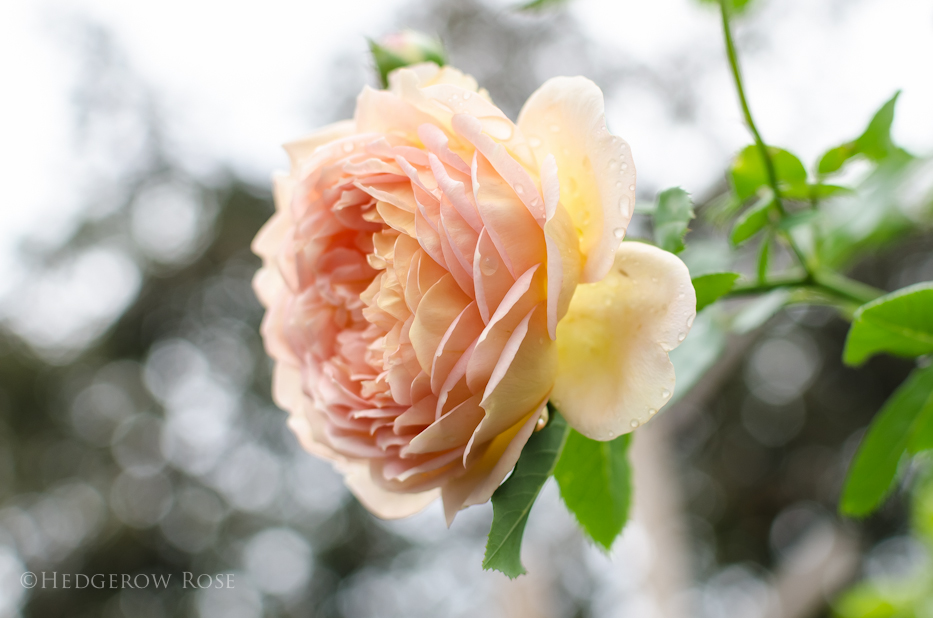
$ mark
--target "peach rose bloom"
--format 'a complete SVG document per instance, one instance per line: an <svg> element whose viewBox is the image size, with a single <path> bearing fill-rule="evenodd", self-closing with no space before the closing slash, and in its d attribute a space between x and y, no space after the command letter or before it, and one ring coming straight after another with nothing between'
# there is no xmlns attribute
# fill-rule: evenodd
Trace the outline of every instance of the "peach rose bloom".
<svg viewBox="0 0 933 618"><path fill-rule="evenodd" d="M363 89L353 117L286 146L292 171L275 176L276 213L257 235L252 248L264 261L253 285L267 311L261 328L267 351L275 361L273 392L276 403L290 413L289 424L307 450L332 461L356 496L375 514L387 518L411 515L441 496L448 521L463 507L487 501L514 465L552 397L571 427L594 439L609 440L645 422L672 396L675 378L667 352L683 340L695 314L695 296L686 267L677 257L646 244L621 242L634 208L635 170L628 144L606 130L602 92L583 77L550 79L529 100L513 124L468 75L424 63L391 73L389 90Z"/></svg>

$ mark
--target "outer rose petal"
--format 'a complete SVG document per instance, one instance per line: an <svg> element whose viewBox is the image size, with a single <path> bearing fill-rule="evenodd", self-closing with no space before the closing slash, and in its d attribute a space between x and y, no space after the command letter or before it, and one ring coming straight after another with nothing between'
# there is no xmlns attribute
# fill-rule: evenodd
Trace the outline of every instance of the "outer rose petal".
<svg viewBox="0 0 933 618"><path fill-rule="evenodd" d="M558 326L558 372L551 398L572 427L587 437L598 440L609 440L631 431L651 418L672 396L675 381L674 370L667 354L686 337L695 317L696 297L687 268L679 258L651 245L629 241L618 249L613 266L606 278L598 283L579 285L568 312Z"/></svg>
<svg viewBox="0 0 933 618"><path fill-rule="evenodd" d="M372 480L369 465L365 463L344 461L335 463L335 468L344 475L346 484L351 491L370 512L383 519L397 519L407 517L422 510L439 497L440 489L434 489L418 493L402 493L392 492L380 487Z"/></svg>
<svg viewBox="0 0 933 618"><path fill-rule="evenodd" d="M587 283L599 281L611 267L616 249L619 245L632 215L635 196L635 169L629 146L623 139L610 134L606 126L602 91L591 81L581 77L557 77L547 81L528 99L519 116L518 126L527 139L540 163L550 154L555 158L559 175L561 203L568 211L581 236L581 250L585 259L581 281Z"/></svg>
<svg viewBox="0 0 933 618"><path fill-rule="evenodd" d="M293 168L300 167L301 162L312 154L319 147L328 143L354 134L356 130L355 123L351 120L342 120L326 126L303 138L289 142L283 145L290 158Z"/></svg>

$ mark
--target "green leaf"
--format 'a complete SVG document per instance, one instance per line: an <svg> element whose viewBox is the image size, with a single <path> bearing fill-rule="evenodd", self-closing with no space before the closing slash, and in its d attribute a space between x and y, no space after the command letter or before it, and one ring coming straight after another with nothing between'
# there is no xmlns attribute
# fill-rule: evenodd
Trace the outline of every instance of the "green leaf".
<svg viewBox="0 0 933 618"><path fill-rule="evenodd" d="M822 175L834 173L840 169L847 161L856 156L862 155L873 161L880 161L886 158L895 150L899 150L894 144L891 137L891 129L895 113L895 106L901 91L897 91L875 114L863 134L854 140L829 150L821 157L818 166L818 173Z"/></svg>
<svg viewBox="0 0 933 618"><path fill-rule="evenodd" d="M553 8L557 8L565 4L567 4L568 0L532 0L532 1L522 4L516 7L517 10L528 11L541 11Z"/></svg>
<svg viewBox="0 0 933 618"><path fill-rule="evenodd" d="M757 264L757 277L759 282L764 282L767 276L770 258L770 248L773 240L771 232L764 237L761 243Z"/></svg>
<svg viewBox="0 0 933 618"><path fill-rule="evenodd" d="M740 275L733 272L725 272L723 273L713 273L700 276L692 279L696 294L696 310L698 313L721 297L729 292Z"/></svg>
<svg viewBox="0 0 933 618"><path fill-rule="evenodd" d="M738 245L752 237L768 224L770 220L769 211L774 202L774 195L770 190L766 190L764 195L741 215L737 220L733 228L730 239L734 245Z"/></svg>
<svg viewBox="0 0 933 618"><path fill-rule="evenodd" d="M731 11L736 14L742 14L750 5L754 3L754 0L731 0ZM718 6L720 0L700 0L701 3L706 4L713 4Z"/></svg>
<svg viewBox="0 0 933 618"><path fill-rule="evenodd" d="M687 231L689 221L694 218L693 204L688 193L680 188L672 188L659 193L654 214L654 233L656 244L663 249L676 254L683 250L684 246L683 239Z"/></svg>
<svg viewBox="0 0 933 618"><path fill-rule="evenodd" d="M808 224L820 218L820 212L816 210L805 210L788 216L782 219L778 225L780 229L788 231L799 226Z"/></svg>
<svg viewBox="0 0 933 618"><path fill-rule="evenodd" d="M894 119L896 103L901 91L897 91L875 114L865 131L855 142L858 151L870 159L876 161L886 158L895 147L891 138L891 129Z"/></svg>
<svg viewBox="0 0 933 618"><path fill-rule="evenodd" d="M730 173L730 177L733 188L738 198L743 202L755 194L761 188L770 184L765 164L757 145L750 145L741 151L733 163ZM767 150L772 161L779 186L782 191L788 191L793 190L800 185L806 185L807 173L803 165L797 157L788 151L774 147L768 147Z"/></svg>
<svg viewBox="0 0 933 618"><path fill-rule="evenodd" d="M911 454L916 454L923 451L933 450L933 380L931 380L930 387L927 398L920 411L915 422L913 430L908 443L908 452Z"/></svg>
<svg viewBox="0 0 933 618"><path fill-rule="evenodd" d="M628 518L632 490L631 475L627 455L631 434L624 435L611 441L602 442L590 439L572 429L554 472L564 502L588 536L608 552L613 542L621 532Z"/></svg>
<svg viewBox="0 0 933 618"><path fill-rule="evenodd" d="M818 173L822 175L833 173L840 169L847 161L858 153L855 142L851 142L828 150L820 159L818 166Z"/></svg>
<svg viewBox="0 0 933 618"><path fill-rule="evenodd" d="M820 200L839 195L855 193L852 189L843 186L820 183L814 183L812 184L798 184L791 187L784 188L782 191L782 197L800 201L809 201L813 199Z"/></svg>
<svg viewBox="0 0 933 618"><path fill-rule="evenodd" d="M881 297L860 307L855 313L847 338L843 355L844 364L854 366L860 365L873 355L883 352L899 356L912 357L933 353L933 281L910 286Z"/></svg>
<svg viewBox="0 0 933 618"><path fill-rule="evenodd" d="M867 515L877 508L891 491L896 481L900 461L904 455L918 418L926 406L930 405L930 398L933 391L933 366L922 369L915 369L906 380L888 400L874 419L859 447L846 479L839 509L845 514L858 517Z"/></svg>
<svg viewBox="0 0 933 618"><path fill-rule="evenodd" d="M487 543L483 565L483 569L495 569L512 578L525 573L520 557L523 532L531 509L544 483L554 470L570 429L564 418L549 404L550 422L546 427L531 436L524 448L512 474L495 492L492 497L494 516Z"/></svg>

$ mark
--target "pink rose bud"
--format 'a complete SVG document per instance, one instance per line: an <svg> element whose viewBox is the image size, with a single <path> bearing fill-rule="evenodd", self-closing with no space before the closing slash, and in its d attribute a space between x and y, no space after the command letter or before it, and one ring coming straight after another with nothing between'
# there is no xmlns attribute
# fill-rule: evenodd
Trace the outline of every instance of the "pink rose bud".
<svg viewBox="0 0 933 618"><path fill-rule="evenodd" d="M687 269L676 256L644 243L621 243L635 204L635 170L629 146L606 129L602 92L584 77L551 79L529 98L516 124L504 115L470 77L452 68L423 63L392 72L388 90L363 89L354 116L286 146L292 169L275 177L276 213L257 235L252 248L264 261L253 285L267 311L261 329L267 351L274 360L273 396L290 415L289 424L308 451L332 461L356 496L374 513L385 518L409 516L440 496L449 522L462 507L487 501L513 467L551 397L571 427L591 438L609 440L646 422L672 397L675 376L667 354L686 336L695 314L695 296Z"/></svg>
<svg viewBox="0 0 933 618"><path fill-rule="evenodd" d="M388 74L399 68L426 62L432 62L440 66L445 65L447 61L444 47L440 40L413 30L406 30L388 35L377 42L370 39L369 46L383 87L388 86Z"/></svg>

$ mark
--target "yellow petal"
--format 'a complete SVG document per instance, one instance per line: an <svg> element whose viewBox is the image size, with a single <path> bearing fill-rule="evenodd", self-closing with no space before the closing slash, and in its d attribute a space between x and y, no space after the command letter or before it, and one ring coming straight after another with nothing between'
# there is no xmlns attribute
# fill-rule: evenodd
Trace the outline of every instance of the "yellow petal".
<svg viewBox="0 0 933 618"><path fill-rule="evenodd" d="M681 260L672 254L647 244L627 242L618 249L612 269L603 281L578 286L567 314L557 326L558 370L551 399L574 429L594 440L609 440L631 431L651 418L673 395L675 375L667 354L684 340L695 317L696 297L687 268Z"/></svg>
<svg viewBox="0 0 933 618"><path fill-rule="evenodd" d="M534 151L538 161L542 164L550 153L556 160L560 186L560 201L569 213L580 235L582 252L585 259L581 281L588 283L599 281L612 265L614 255L632 215L635 196L635 169L629 146L623 139L610 134L606 126L602 91L592 82L582 77L559 77L548 80L528 99L519 116L518 125Z"/></svg>

